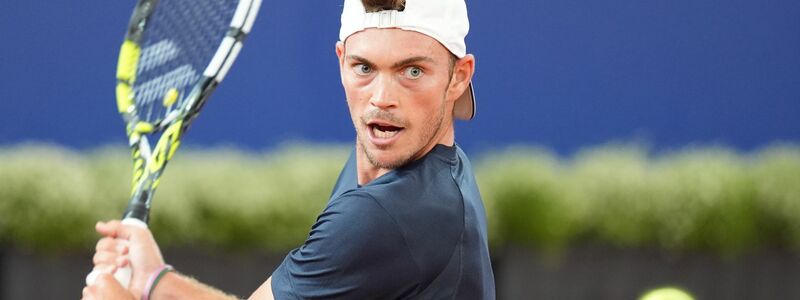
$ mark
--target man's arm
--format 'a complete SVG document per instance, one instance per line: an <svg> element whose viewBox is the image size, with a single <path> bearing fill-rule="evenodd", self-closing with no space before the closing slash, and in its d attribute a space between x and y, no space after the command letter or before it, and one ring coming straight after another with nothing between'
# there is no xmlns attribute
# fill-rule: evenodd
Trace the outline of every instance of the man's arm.
<svg viewBox="0 0 800 300"><path fill-rule="evenodd" d="M149 299L157 300L176 299L219 300L238 300L238 298L227 294L214 288L201 283L193 279L174 272L170 272L165 275L154 289ZM83 292L83 299L136 299L134 295L129 291L125 290L110 274L102 274L98 278L96 283L92 286L86 287ZM273 300L270 284L272 280L268 279L264 284L255 291L248 300Z"/></svg>
<svg viewBox="0 0 800 300"><path fill-rule="evenodd" d="M217 289L204 284L194 279L175 272L168 272L158 283L153 289L149 299L156 300L183 299L206 300L238 300L236 296L229 295Z"/></svg>

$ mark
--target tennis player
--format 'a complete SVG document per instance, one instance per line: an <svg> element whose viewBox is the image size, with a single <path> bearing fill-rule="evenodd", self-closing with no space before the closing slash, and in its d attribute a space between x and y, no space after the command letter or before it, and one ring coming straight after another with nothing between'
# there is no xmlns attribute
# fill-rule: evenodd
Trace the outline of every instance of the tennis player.
<svg viewBox="0 0 800 300"><path fill-rule="evenodd" d="M288 254L282 263L249 299L495 299L494 280L488 251L485 213L469 160L455 142L454 119L471 120L476 112L471 83L475 64L474 57L466 53L465 39L469 26L465 0L345 0L341 19L340 40L336 45L342 82L356 135L355 148L340 175L328 204L313 226L305 243ZM159 248L149 231L112 221L98 223L96 230L106 237L97 242L96 268L107 270L93 285L84 289L84 299L228 299L232 297L180 274L164 263ZM117 266L131 263L134 272L130 289L126 290L110 275Z"/></svg>

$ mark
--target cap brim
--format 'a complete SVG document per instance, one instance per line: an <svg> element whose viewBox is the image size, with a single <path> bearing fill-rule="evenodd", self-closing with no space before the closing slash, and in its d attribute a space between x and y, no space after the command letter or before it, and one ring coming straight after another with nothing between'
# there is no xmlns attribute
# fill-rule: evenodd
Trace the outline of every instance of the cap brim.
<svg viewBox="0 0 800 300"><path fill-rule="evenodd" d="M470 120L474 118L476 111L475 97L474 94L473 85L470 81L468 88L456 101L454 105L454 118L462 120Z"/></svg>

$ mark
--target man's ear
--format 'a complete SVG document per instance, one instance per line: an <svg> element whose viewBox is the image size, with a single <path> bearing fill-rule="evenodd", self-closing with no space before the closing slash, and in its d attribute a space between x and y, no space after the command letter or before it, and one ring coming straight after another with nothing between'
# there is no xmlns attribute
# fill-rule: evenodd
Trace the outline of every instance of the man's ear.
<svg viewBox="0 0 800 300"><path fill-rule="evenodd" d="M340 41L338 41L335 46L335 49L337 57L339 61L340 69L343 64L344 58L345 49L344 47L344 43Z"/></svg>
<svg viewBox="0 0 800 300"><path fill-rule="evenodd" d="M335 49L339 64L340 72L340 79L342 80L342 84L344 85L344 81L343 70L344 64L345 46L343 42L339 40L336 44Z"/></svg>
<svg viewBox="0 0 800 300"><path fill-rule="evenodd" d="M467 89L472 79L475 69L475 57L471 54L467 54L455 62L453 73L450 83L448 96L448 100L453 101L457 100Z"/></svg>

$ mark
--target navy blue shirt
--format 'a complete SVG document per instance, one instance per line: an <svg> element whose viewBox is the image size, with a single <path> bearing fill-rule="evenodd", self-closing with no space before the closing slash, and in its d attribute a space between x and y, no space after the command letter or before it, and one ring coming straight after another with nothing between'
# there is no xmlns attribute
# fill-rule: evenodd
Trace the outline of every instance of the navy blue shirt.
<svg viewBox="0 0 800 300"><path fill-rule="evenodd" d="M300 247L290 252L272 276L272 292L277 299L495 299L494 281L488 249L485 212L469 161L460 148L437 145L424 157L392 171L363 186L358 186L355 152L351 156L340 175L328 204L313 226L306 242Z"/></svg>

